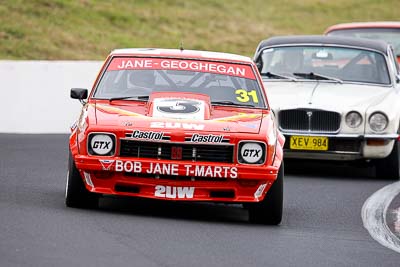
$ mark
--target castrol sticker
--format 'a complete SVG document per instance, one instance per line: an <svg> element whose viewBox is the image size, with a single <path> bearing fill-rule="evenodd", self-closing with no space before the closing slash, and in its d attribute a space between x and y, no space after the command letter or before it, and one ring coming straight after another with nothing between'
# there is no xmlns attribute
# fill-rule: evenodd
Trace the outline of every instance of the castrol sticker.
<svg viewBox="0 0 400 267"><path fill-rule="evenodd" d="M150 140L156 141L163 140L164 134L163 132L160 132L146 131L135 130L131 133L133 134L129 134L129 138L137 139Z"/></svg>

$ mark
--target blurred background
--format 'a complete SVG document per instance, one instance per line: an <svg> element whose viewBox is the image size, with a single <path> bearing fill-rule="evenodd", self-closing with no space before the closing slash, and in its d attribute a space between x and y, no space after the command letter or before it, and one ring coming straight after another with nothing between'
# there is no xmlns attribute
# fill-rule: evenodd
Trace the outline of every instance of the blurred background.
<svg viewBox="0 0 400 267"><path fill-rule="evenodd" d="M65 0L34 0L30 1L14 0L0 0L0 59L42 59L55 60L64 59L103 60L111 49L126 47L149 47L178 48L182 39L185 48L229 52L252 56L259 41L275 35L304 34L321 34L330 25L343 22L389 20L399 20L400 0L274 0L203 0L199 1L181 0L133 0L129 1L111 0L106 1L80 0L73 1Z"/></svg>

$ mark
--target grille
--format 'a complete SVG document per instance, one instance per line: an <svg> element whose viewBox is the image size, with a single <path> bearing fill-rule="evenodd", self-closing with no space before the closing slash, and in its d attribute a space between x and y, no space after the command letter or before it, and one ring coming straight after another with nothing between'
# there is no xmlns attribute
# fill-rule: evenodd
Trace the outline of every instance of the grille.
<svg viewBox="0 0 400 267"><path fill-rule="evenodd" d="M341 117L339 113L326 111L314 110L303 110L298 109L294 110L284 110L279 113L279 117L280 129L285 130L315 132L331 132L333 133L338 131L340 126Z"/></svg>
<svg viewBox="0 0 400 267"><path fill-rule="evenodd" d="M333 138L329 138L328 148L328 152L333 152L337 151L346 152L360 152L361 150L361 140L357 139L345 139ZM290 149L290 142L288 141L284 143L284 148L286 149ZM284 136L289 140L290 140L290 136ZM319 151L322 152L324 151Z"/></svg>
<svg viewBox="0 0 400 267"><path fill-rule="evenodd" d="M234 145L222 145L192 144L174 143L158 142L149 142L132 140L120 139L120 157L126 157L164 159L168 159L187 160L199 162L212 162L233 163ZM172 150L178 148L179 148L179 155L177 156Z"/></svg>

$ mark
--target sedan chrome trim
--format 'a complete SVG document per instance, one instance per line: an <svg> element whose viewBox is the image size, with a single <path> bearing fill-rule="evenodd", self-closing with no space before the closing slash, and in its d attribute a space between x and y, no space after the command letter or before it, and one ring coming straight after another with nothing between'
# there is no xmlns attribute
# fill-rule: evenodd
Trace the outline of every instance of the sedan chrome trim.
<svg viewBox="0 0 400 267"><path fill-rule="evenodd" d="M344 138L365 139L390 139L390 140L399 138L399 134L348 134L324 134L320 133L304 132L290 132L280 131L285 135L306 136L320 136L334 138Z"/></svg>
<svg viewBox="0 0 400 267"><path fill-rule="evenodd" d="M344 160L342 161L353 160L361 159L363 158L361 154L357 152L351 152L345 151L343 152L339 151L329 152L301 152L285 149L284 152L284 158L308 159L329 160Z"/></svg>

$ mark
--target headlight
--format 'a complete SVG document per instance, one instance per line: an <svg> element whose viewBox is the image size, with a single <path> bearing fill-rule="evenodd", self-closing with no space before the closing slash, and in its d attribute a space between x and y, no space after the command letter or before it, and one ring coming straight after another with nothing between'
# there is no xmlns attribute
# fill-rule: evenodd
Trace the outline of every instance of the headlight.
<svg viewBox="0 0 400 267"><path fill-rule="evenodd" d="M387 116L384 114L380 112L375 112L377 113L373 113L369 118L369 124L371 129L376 132L381 132L387 127L388 121Z"/></svg>
<svg viewBox="0 0 400 267"><path fill-rule="evenodd" d="M356 128L361 125L362 121L362 117L359 113L355 111L348 112L345 118L346 124L351 128Z"/></svg>
<svg viewBox="0 0 400 267"><path fill-rule="evenodd" d="M239 142L238 159L239 163L250 164L262 164L265 162L266 154L266 147L265 143L257 142L246 141L246 142Z"/></svg>
<svg viewBox="0 0 400 267"><path fill-rule="evenodd" d="M111 156L115 154L115 135L107 133L90 133L88 137L88 152L90 155Z"/></svg>

